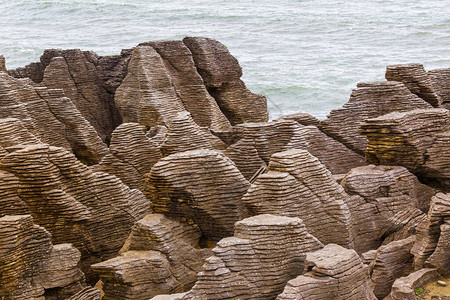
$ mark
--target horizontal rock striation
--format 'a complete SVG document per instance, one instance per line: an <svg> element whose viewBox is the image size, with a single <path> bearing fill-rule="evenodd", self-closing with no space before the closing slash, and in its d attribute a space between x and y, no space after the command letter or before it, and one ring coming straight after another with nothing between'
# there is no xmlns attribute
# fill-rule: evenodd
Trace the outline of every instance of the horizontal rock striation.
<svg viewBox="0 0 450 300"><path fill-rule="evenodd" d="M383 300L413 300L417 299L415 294L416 289L422 286L426 283L438 279L439 275L436 269L430 268L425 268L418 271L412 273L407 276L399 278L394 282L391 293Z"/></svg>
<svg viewBox="0 0 450 300"><path fill-rule="evenodd" d="M347 247L353 247L353 237L352 218L347 203L349 198L342 188L332 177L330 172L313 156L305 150L288 150L272 155L268 168L268 172L259 176L244 196L242 200L252 214L270 214L302 218L309 232L325 244L334 243ZM320 224L317 219L321 220Z"/></svg>
<svg viewBox="0 0 450 300"><path fill-rule="evenodd" d="M29 215L9 215L0 218L0 240L1 244L0 255L0 296L4 299L46 299L61 299L69 297L81 290L86 286L84 275L79 268L80 252L70 244L53 245L50 233L43 228L33 223L33 218Z"/></svg>
<svg viewBox="0 0 450 300"><path fill-rule="evenodd" d="M427 178L437 181L445 188L449 188L450 184L449 180L450 174L450 151L447 151L450 145L450 111L443 109L433 109L421 110L422 109L405 112L395 112L375 118L367 120L361 127L361 132L368 137L369 143L366 152L366 156L368 161L375 164L396 165L400 165L404 166L420 177Z"/></svg>
<svg viewBox="0 0 450 300"><path fill-rule="evenodd" d="M207 258L202 270L198 275L198 280L192 289L180 299L186 300L191 299L274 299L282 290L287 281L302 273L307 252L320 249L323 245L307 231L301 219L264 214L245 219L236 223L234 236L222 239L212 251L214 256Z"/></svg>
<svg viewBox="0 0 450 300"><path fill-rule="evenodd" d="M306 273L288 282L285 289L276 299L279 300L289 300L306 299L310 300L321 299L334 299L338 300L351 299L357 300L364 299L377 299L373 293L370 287L368 267L362 263L357 253L353 250L344 248L334 244L328 244L324 248L306 255L305 268Z"/></svg>
<svg viewBox="0 0 450 300"><path fill-rule="evenodd" d="M437 69L428 71L427 73L433 85L436 94L440 97L442 101L442 105L448 109L450 108L450 68L443 69Z"/></svg>
<svg viewBox="0 0 450 300"><path fill-rule="evenodd" d="M349 148L363 155L368 142L365 137L358 132L359 127L366 119L373 118L392 112L403 112L415 109L423 109L432 108L431 105L408 90L405 85L399 82L388 81L386 82L362 83L358 83L357 88L353 90L349 100L342 108L332 111L326 119L320 122L319 128L328 135L341 142Z"/></svg>

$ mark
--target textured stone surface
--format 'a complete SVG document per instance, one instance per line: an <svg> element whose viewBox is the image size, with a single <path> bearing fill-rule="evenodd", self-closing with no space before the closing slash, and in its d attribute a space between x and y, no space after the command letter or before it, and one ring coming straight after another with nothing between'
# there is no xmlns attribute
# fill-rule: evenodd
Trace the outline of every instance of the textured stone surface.
<svg viewBox="0 0 450 300"><path fill-rule="evenodd" d="M366 119L378 117L393 111L402 112L422 108L432 108L432 106L422 99L410 92L402 83L398 82L386 81L388 82L358 83L357 88L352 91L349 101L341 108L331 111L327 118L319 123L319 128L328 135L341 142L351 149L361 154L365 151L367 144L366 138L358 132L359 127Z"/></svg>
<svg viewBox="0 0 450 300"><path fill-rule="evenodd" d="M192 289L181 299L274 299L282 290L287 281L300 274L303 270L306 252L319 250L323 246L318 240L308 233L301 219L263 214L240 221L236 223L234 236L221 240L213 250L213 256L207 258L202 270L198 276L198 280Z"/></svg>
<svg viewBox="0 0 450 300"><path fill-rule="evenodd" d="M394 165L400 165L404 166L419 176L436 180L445 188L450 186L450 151L448 151L450 144L450 111L443 109L432 109L422 110L420 109L407 112L396 112L384 115L380 117L369 119L361 126L361 132L368 137L369 143L366 152L366 157L368 161L375 164Z"/></svg>
<svg viewBox="0 0 450 300"><path fill-rule="evenodd" d="M450 194L444 194L440 193L433 197L427 216L426 222L423 222L417 231L417 240L411 251L414 255L414 267L416 271L423 267L432 266L439 268L441 273L448 273L449 271L448 267L450 264L450 257L448 254L450 250L449 246L448 225L448 220L450 220Z"/></svg>
<svg viewBox="0 0 450 300"><path fill-rule="evenodd" d="M131 190L116 177L100 172L93 172L79 161L70 153L64 149L41 144L22 147L6 155L0 162L0 169L16 177L11 177L17 184L16 195L30 212L33 216L36 223L44 227L51 232L55 243L71 243L80 250L83 256L82 267L85 272L90 262L109 258L119 250L129 233L134 222L143 217L150 209L150 203L140 191Z"/></svg>
<svg viewBox="0 0 450 300"><path fill-rule="evenodd" d="M53 246L50 233L42 227L33 224L33 218L29 215L16 215L0 217L0 283L0 296L5 299L41 299L44 295L46 299L62 299L71 296L85 287L84 275L79 268L80 252L70 244L62 244Z"/></svg>
<svg viewBox="0 0 450 300"><path fill-rule="evenodd" d="M306 273L288 282L283 292L275 299L280 300L286 300L290 299L295 300L303 299L308 300L321 299L334 299L338 300L351 299L357 300L364 299L369 299L373 300L377 299L373 293L370 286L368 267L362 263L358 255L354 250L350 250L334 244L328 244L322 249L311 253L307 253L306 258L305 269Z"/></svg>
<svg viewBox="0 0 450 300"><path fill-rule="evenodd" d="M100 300L100 291L94 288L90 287L87 287L85 288L74 295L71 297L67 299L69 300Z"/></svg>
<svg viewBox="0 0 450 300"><path fill-rule="evenodd" d="M248 90L240 78L242 75L242 70L237 61L229 52L227 48L219 42L209 38L193 37L185 37L182 42L191 50L197 70L202 77L205 85L209 92L215 99L221 110L232 124L251 122L268 122L267 101L264 96L254 94Z"/></svg>
<svg viewBox="0 0 450 300"><path fill-rule="evenodd" d="M198 225L202 233L208 240L217 241L232 234L235 222L246 217L247 212L241 200L242 196L246 192L250 185L235 166L232 161L221 153L211 150L192 150L167 156L154 165L148 177L148 181L145 193L151 199L154 212L163 213L178 220L185 219L192 219L194 223Z"/></svg>
<svg viewBox="0 0 450 300"><path fill-rule="evenodd" d="M330 172L313 156L305 150L297 150L293 149L273 154L268 167L268 172L260 175L242 199L251 214L262 214L266 213L291 217L300 217L310 233L319 239L323 244L335 243L348 247L353 247L353 231L350 211L347 206L348 196L343 189L332 177Z"/></svg>
<svg viewBox="0 0 450 300"><path fill-rule="evenodd" d="M38 138L41 142L60 147L73 151L77 158L88 164L97 163L107 152L106 146L101 140L94 129L82 116L70 100L64 94L61 90L54 90L41 87L35 87L25 80L19 80L11 77L4 73L0 73L0 118L14 118L19 119L27 130Z"/></svg>
<svg viewBox="0 0 450 300"><path fill-rule="evenodd" d="M355 248L359 253L378 248L387 237L389 241L397 239L403 239L414 233L415 228L425 217L420 209L427 210L430 200L434 193L432 189L420 183L415 176L403 167L376 166L371 165L352 169L346 176L341 183L347 193L352 197L348 205L351 211L354 223L355 237Z"/></svg>
<svg viewBox="0 0 450 300"><path fill-rule="evenodd" d="M0 55L0 72L7 72L5 60L4 56Z"/></svg>
<svg viewBox="0 0 450 300"><path fill-rule="evenodd" d="M432 83L437 95L440 97L443 102L443 104L448 110L450 107L450 68L447 68L443 69L437 69L428 71L427 73Z"/></svg>
<svg viewBox="0 0 450 300"><path fill-rule="evenodd" d="M407 275L413 271L413 256L410 251L415 241L415 236L410 236L409 238L397 241L394 241L377 249L376 255L374 261L370 266L371 272L371 285L375 295L378 299L382 299L390 293L392 285L396 279Z"/></svg>
<svg viewBox="0 0 450 300"><path fill-rule="evenodd" d="M439 107L443 101L434 89L432 82L429 77L422 64L403 64L399 65L392 65L387 67L385 76L386 80L391 81L396 81L404 83L407 88L414 94L415 94L424 100L429 103L434 107Z"/></svg>
<svg viewBox="0 0 450 300"><path fill-rule="evenodd" d="M383 300L416 300L416 296L415 291L417 288L422 286L426 283L434 280L439 277L438 273L436 269L429 268L425 268L418 271L412 273L407 276L399 278L394 282L391 293Z"/></svg>
<svg viewBox="0 0 450 300"><path fill-rule="evenodd" d="M121 256L91 266L99 274L103 283L104 299L148 299L156 295L187 291L192 287L196 280L196 275L201 269L205 258L211 254L209 249L197 249L200 232L195 227L174 221L158 214L151 214L136 223L129 237L121 251Z"/></svg>
<svg viewBox="0 0 450 300"><path fill-rule="evenodd" d="M293 114L287 115L282 116L276 120L292 120L297 122L302 125L307 126L318 126L320 121L315 117L309 114L305 113L297 113Z"/></svg>

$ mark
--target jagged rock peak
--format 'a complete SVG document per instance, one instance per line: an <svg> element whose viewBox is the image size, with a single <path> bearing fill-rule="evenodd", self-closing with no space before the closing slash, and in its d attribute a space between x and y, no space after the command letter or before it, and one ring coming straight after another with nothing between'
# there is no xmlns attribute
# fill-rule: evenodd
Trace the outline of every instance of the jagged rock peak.
<svg viewBox="0 0 450 300"><path fill-rule="evenodd" d="M407 88L414 94L415 94L429 103L434 107L438 107L442 104L442 99L438 96L429 77L422 64L401 64L399 65L395 65L387 66L385 76L386 80L391 81L398 81L404 83Z"/></svg>

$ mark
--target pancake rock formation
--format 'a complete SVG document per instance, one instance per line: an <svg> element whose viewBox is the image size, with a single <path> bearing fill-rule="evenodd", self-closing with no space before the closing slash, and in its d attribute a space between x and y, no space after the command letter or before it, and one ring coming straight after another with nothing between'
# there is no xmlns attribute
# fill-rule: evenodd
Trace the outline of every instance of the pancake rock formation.
<svg viewBox="0 0 450 300"><path fill-rule="evenodd" d="M175 41L148 41L114 55L100 56L91 51L51 49L45 50L39 61L8 71L4 57L0 55L0 298L7 300L120 300L259 299L263 300L312 299L415 299L416 288L450 273L450 68L425 71L421 64L392 65L386 68L385 81L358 84L342 108L332 111L324 121L300 112L269 121L266 98L251 92L242 81L242 68L224 45L210 38L188 37Z"/></svg>

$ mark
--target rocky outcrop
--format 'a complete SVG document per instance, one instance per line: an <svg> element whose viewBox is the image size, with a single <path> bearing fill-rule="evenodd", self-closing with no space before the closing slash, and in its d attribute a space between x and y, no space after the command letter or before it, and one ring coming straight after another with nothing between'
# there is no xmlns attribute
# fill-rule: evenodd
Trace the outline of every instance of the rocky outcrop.
<svg viewBox="0 0 450 300"><path fill-rule="evenodd" d="M69 297L86 287L84 276L78 266L80 258L80 252L70 244L53 245L50 233L40 226L33 224L33 218L29 215L17 215L0 217L0 240L1 244L0 257L0 296L5 299L43 299L60 299Z"/></svg>
<svg viewBox="0 0 450 300"><path fill-rule="evenodd" d="M397 241L394 241L386 245L379 247L373 262L370 266L371 274L371 285L374 293L378 299L382 299L390 293L392 285L396 279L407 275L413 271L413 256L410 251L415 241L415 236L410 236L409 238Z"/></svg>
<svg viewBox="0 0 450 300"><path fill-rule="evenodd" d="M0 72L5 72L5 73L7 72L5 60L4 56L0 55Z"/></svg>
<svg viewBox="0 0 450 300"><path fill-rule="evenodd" d="M247 212L241 200L242 196L246 192L250 185L229 158L216 151L206 150L195 150L178 153L167 156L154 165L148 177L148 184L145 191L147 196L151 199L153 211L157 213L162 213L179 220L190 219L198 225L203 235L210 241L217 241L224 237L232 235L234 223L246 217Z"/></svg>
<svg viewBox="0 0 450 300"><path fill-rule="evenodd" d="M330 172L313 156L305 150L289 150L272 155L267 172L259 176L242 199L251 214L271 214L292 217L301 217L309 232L325 244L334 243L347 247L353 247L353 232L351 215L347 203L349 198L342 188L332 177ZM322 221L318 224L317 219Z"/></svg>
<svg viewBox="0 0 450 300"><path fill-rule="evenodd" d="M320 249L322 245L318 240L308 233L301 219L268 215L259 215L254 217L248 218L236 223L233 237L222 239L213 250L213 256L207 258L202 270L198 275L198 280L190 292L180 299L186 300L191 299L274 299L282 290L287 281L300 274L304 267L306 253Z"/></svg>
<svg viewBox="0 0 450 300"><path fill-rule="evenodd" d="M376 166L371 165L356 168L349 172L342 181L342 185L351 199L348 203L353 219L355 231L355 249L361 253L377 248L383 243L406 238L414 233L417 226L425 217L421 210L426 211L434 191L427 186L420 183L417 178L406 169L402 167Z"/></svg>
<svg viewBox="0 0 450 300"><path fill-rule="evenodd" d="M285 115L277 119L278 120L291 120L295 121L301 125L308 126L318 126L320 121L315 117L309 114L305 113L294 113L296 114Z"/></svg>
<svg viewBox="0 0 450 300"><path fill-rule="evenodd" d="M450 263L450 257L448 254L450 250L449 243L448 225L450 218L450 195L440 193L433 197L427 216L426 222L423 222L417 230L417 240L411 251L414 255L414 267L416 271L424 267L431 266L438 268L441 273L448 275Z"/></svg>
<svg viewBox="0 0 450 300"><path fill-rule="evenodd" d="M417 96L411 93L402 83L398 82L386 81L388 82L359 83L354 91L353 90L349 100L342 108L332 111L326 119L320 122L319 128L328 135L341 142L349 148L361 154L365 151L367 144L366 138L358 132L359 127L366 119L373 118L392 112L403 112L415 109L423 109L432 108L432 106Z"/></svg>
<svg viewBox="0 0 450 300"><path fill-rule="evenodd" d="M98 163L103 156L107 153L106 145L102 142L93 128L81 115L69 98L65 97L64 93L60 90L54 90L41 87L35 87L25 80L19 80L11 77L4 73L0 73L0 117L5 118L15 118L21 121L26 129L35 136L42 142L55 146L62 147L73 152L79 159L87 164Z"/></svg>
<svg viewBox="0 0 450 300"><path fill-rule="evenodd" d="M433 85L435 91L437 95L441 98L443 106L450 110L450 67L445 69L437 69L428 71L427 73Z"/></svg>
<svg viewBox="0 0 450 300"><path fill-rule="evenodd" d="M450 151L447 151L450 145L450 111L443 109L429 109L425 110L414 110L407 112L394 112L377 118L369 119L361 126L361 132L368 137L369 143L366 152L366 157L368 161L375 164L392 165L399 165L404 166L420 177L437 181L445 188L450 188Z"/></svg>
<svg viewBox="0 0 450 300"><path fill-rule="evenodd" d="M357 253L353 250L344 248L334 244L329 244L322 249L311 253L307 253L306 257L305 268L306 273L288 282L283 292L275 299L279 300L302 299L315 300L330 299L343 300L352 299L356 300L365 299L369 299L373 300L377 299L374 295L370 287L368 267L362 263Z"/></svg>
<svg viewBox="0 0 450 300"><path fill-rule="evenodd" d="M416 296L415 291L417 288L422 286L426 283L434 280L439 277L438 273L436 269L429 268L425 268L418 271L412 273L407 276L399 278L394 282L391 293L383 300L416 300Z"/></svg>
<svg viewBox="0 0 450 300"><path fill-rule="evenodd" d="M136 223L119 256L104 262L92 265L93 270L99 274L103 283L104 299L148 299L159 294L175 293L189 290L195 283L197 274L201 269L205 258L211 254L209 249L197 249L201 233L193 226L177 222L158 214L151 214Z"/></svg>
<svg viewBox="0 0 450 300"><path fill-rule="evenodd" d="M429 103L434 107L438 107L442 104L442 99L438 96L434 89L432 82L424 68L422 64L402 64L400 65L392 65L387 67L385 76L386 80L391 81L395 81L402 82L410 91Z"/></svg>
<svg viewBox="0 0 450 300"><path fill-rule="evenodd" d="M196 37L185 37L183 42L189 49L192 54L198 72L201 76L208 91L215 99L221 110L231 123L233 125L241 123L256 122L268 122L267 101L264 96L254 94L248 90L243 82L240 78L242 75L242 70L237 61L229 52L225 46L213 39Z"/></svg>
<svg viewBox="0 0 450 300"><path fill-rule="evenodd" d="M74 295L71 297L67 299L69 300L99 300L101 299L100 294L102 293L98 289L90 287L87 287L85 288Z"/></svg>
<svg viewBox="0 0 450 300"><path fill-rule="evenodd" d="M135 190L131 190L115 177L104 173L94 172L80 162L69 152L64 149L41 144L26 146L17 146L16 150L4 156L0 163L0 167L6 179L0 183L7 185L6 189L14 199L20 198L20 205L33 215L35 222L44 227L52 233L53 241L57 243L71 243L80 250L83 256L82 266L84 271L88 270L87 266L96 261L109 258L116 254L129 234L133 224L149 212L150 204L143 194Z"/></svg>

